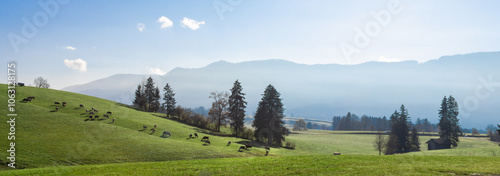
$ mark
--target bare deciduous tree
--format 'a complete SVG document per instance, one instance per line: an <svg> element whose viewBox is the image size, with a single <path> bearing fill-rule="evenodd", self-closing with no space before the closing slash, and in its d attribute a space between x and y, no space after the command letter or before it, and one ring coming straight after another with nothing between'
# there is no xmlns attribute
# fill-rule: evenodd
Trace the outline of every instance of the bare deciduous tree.
<svg viewBox="0 0 500 176"><path fill-rule="evenodd" d="M306 123L305 122L303 119L299 119L301 120L296 121L294 125L292 130L295 131L307 131Z"/></svg>
<svg viewBox="0 0 500 176"><path fill-rule="evenodd" d="M208 97L213 99L212 106L208 113L215 122L216 126L216 131L220 132L220 128L221 124L225 121L227 117L229 112L228 113L229 102L228 104L229 93L225 91L223 92L211 92L211 95Z"/></svg>
<svg viewBox="0 0 500 176"><path fill-rule="evenodd" d="M48 88L51 86L48 83L47 79L45 79L42 77L37 77L36 79L35 77L34 83L35 87L42 88Z"/></svg>
<svg viewBox="0 0 500 176"><path fill-rule="evenodd" d="M379 151L379 155L381 155L382 152L385 147L386 142L385 141L385 135L384 137L383 133L379 132L376 137L375 141L374 142L374 147Z"/></svg>

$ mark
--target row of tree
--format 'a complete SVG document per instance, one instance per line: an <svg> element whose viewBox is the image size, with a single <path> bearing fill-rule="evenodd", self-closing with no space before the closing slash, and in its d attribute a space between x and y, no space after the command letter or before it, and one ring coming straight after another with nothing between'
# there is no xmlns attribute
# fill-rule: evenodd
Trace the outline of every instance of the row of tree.
<svg viewBox="0 0 500 176"><path fill-rule="evenodd" d="M152 78L150 76L145 83L139 84L135 92L135 97L133 103L134 106L145 111L152 112L160 112L158 111L166 112L167 117L173 115L174 109L176 105L175 94L167 82L164 88L164 94L163 98L164 102L160 104L160 99L161 97L159 89L155 84Z"/></svg>
<svg viewBox="0 0 500 176"><path fill-rule="evenodd" d="M272 85L268 85L264 92L263 96L259 102L252 126L255 130L254 134L254 138L259 142L267 143L267 145L272 145L281 146L283 141L285 140L285 136L289 134L289 130L284 127L284 109L281 101L280 94ZM220 126L225 125L229 121L230 126L234 135L238 137L246 136L244 124L245 110L247 103L245 100L245 93L242 92L243 89L240 82L236 80L229 92L212 92L209 98L213 99L212 106L208 113L215 125L215 130L220 132Z"/></svg>
<svg viewBox="0 0 500 176"><path fill-rule="evenodd" d="M363 115L360 119L357 115L349 113L345 116L334 116L332 124L333 130L341 130L364 131L386 131L391 129L391 121L385 117L374 117ZM434 132L438 131L438 126L429 122L428 119L420 119L419 117L414 125L410 120L410 127L415 126L418 132Z"/></svg>
<svg viewBox="0 0 500 176"><path fill-rule="evenodd" d="M416 151L420 150L420 143L418 133L415 127L412 128L410 134L411 121L409 116L408 111L403 104L400 108L400 112L396 111L390 116L391 128L389 138L387 142L386 147L385 154L404 153L402 152Z"/></svg>
<svg viewBox="0 0 500 176"><path fill-rule="evenodd" d="M390 130L389 138L385 143L382 134L379 134L375 142L376 148L381 152L384 147L385 149L384 153L387 154L401 153L420 150L420 143L418 134L417 125L412 127L411 121L407 109L402 105L399 112L395 111L390 118L391 127ZM451 96L443 98L439 112L439 137L445 141L449 141L449 145L457 148L459 141L459 137L461 134L458 116L459 111L457 101Z"/></svg>
<svg viewBox="0 0 500 176"><path fill-rule="evenodd" d="M245 130L244 124L245 110L247 102L245 100L245 93L242 92L243 89L240 82L236 80L229 92L211 92L209 98L213 99L212 106L208 111L209 119L200 114L176 105L175 94L168 83L164 87L164 94L163 98L164 102L160 107L160 93L158 88L150 76L145 83L138 85L133 103L134 106L145 111L152 112L162 111L166 113L166 117L175 119L201 128L210 129L220 132L221 126L225 125L229 123L233 133L235 136L249 138L248 131L250 130ZM272 145L281 146L283 141L285 140L285 136L289 134L289 130L284 125L283 117L284 109L281 101L280 94L272 85L268 85L258 106L252 126L255 130L253 136L257 141L267 143L267 145Z"/></svg>

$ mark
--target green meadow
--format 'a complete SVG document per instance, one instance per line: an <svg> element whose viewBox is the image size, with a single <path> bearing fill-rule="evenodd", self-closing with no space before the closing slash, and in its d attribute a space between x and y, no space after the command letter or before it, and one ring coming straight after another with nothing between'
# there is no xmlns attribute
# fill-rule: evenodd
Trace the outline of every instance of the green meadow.
<svg viewBox="0 0 500 176"><path fill-rule="evenodd" d="M457 174L461 175L482 174L500 174L500 148L497 144L481 138L461 137L459 145L456 149L428 151L425 142L437 136L420 136L422 151L390 156L379 156L373 145L376 135L369 132L337 131L328 131L314 130L294 133L287 137L287 141L295 143L296 149L271 148L269 156L265 156L265 148L254 143L254 147L248 150L238 151L240 146L251 141L229 136L230 130L222 127L222 133L215 133L163 118L161 114L143 112L122 104L94 97L62 91L29 87L18 87L16 94L16 124L15 129L16 163L19 169L12 169L6 166L7 157L9 124L0 122L0 146L4 152L0 152L0 175L219 175L394 175L440 175ZM98 110L99 119L89 120L87 110L93 107ZM209 136L212 144L207 146L199 140L204 136ZM18 102L29 96L37 97L31 102ZM54 102L67 102L67 106L57 105L58 111ZM102 118L107 111L112 111L110 118ZM198 133L199 138L188 138L189 134ZM7 107L7 101L0 101L0 107ZM163 131L169 131L173 136L163 136ZM2 114L8 114L6 108L1 108ZM4 83L0 91L8 91ZM154 125L158 126L154 133L150 130ZM341 152L340 156L334 156L333 152ZM232 141L232 145L227 146L228 141ZM145 124L148 128L143 130ZM3 121L8 121L6 116Z"/></svg>

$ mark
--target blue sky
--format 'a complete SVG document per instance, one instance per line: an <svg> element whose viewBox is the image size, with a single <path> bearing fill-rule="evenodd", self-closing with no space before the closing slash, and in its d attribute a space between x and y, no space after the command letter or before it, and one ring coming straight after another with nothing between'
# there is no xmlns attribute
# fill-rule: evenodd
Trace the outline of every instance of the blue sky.
<svg viewBox="0 0 500 176"><path fill-rule="evenodd" d="M390 1L297 1L217 0L195 1L120 1L74 0L70 1L41 0L37 1L0 1L0 36L0 57L6 62L15 60L18 64L20 82L32 83L35 77L40 76L47 78L52 87L57 89L76 84L80 84L119 73L144 74L163 74L176 67L198 68L220 60L239 62L251 60L282 59L305 64L355 64L371 61L388 61L417 60L422 62L442 56L485 51L500 51L500 15L498 11L500 1L412 1L408 0ZM33 24L37 31L22 32L26 25L26 21ZM162 23L158 21L162 16L172 22L162 29ZM51 6L46 11L40 3L56 3L58 8ZM13 44L12 35L20 37L24 43ZM183 19L200 25L182 24Z"/></svg>

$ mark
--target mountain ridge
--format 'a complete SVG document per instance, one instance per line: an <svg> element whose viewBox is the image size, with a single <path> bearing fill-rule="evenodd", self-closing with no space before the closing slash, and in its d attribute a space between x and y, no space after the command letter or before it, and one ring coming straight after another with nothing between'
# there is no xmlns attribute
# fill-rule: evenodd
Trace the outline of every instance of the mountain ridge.
<svg viewBox="0 0 500 176"><path fill-rule="evenodd" d="M474 89L480 85L479 76L487 79L490 74L495 80L499 80L500 52L483 52L449 56L444 56L437 59L421 63L414 61L390 62L370 62L354 65L326 64L307 65L279 59L275 59L234 63L223 61L218 61L201 68L175 68L163 76L152 75L160 90L168 82L174 90L179 105L189 107L210 106L211 101L208 97L211 91L228 91L236 80L241 81L248 103L247 114L252 115L265 87L270 84L274 85L281 94L288 114L294 114L299 117L313 118L323 120L329 120L336 115L345 115L348 111L360 115L366 114L373 116L388 116L403 103L408 108L413 119L420 118L429 118L433 123L437 122L437 112L442 97L452 95L457 99L459 104L467 107L466 100L475 94ZM116 101L131 105L133 93L140 81L145 79L148 75L137 75L128 80L127 84L107 93L94 84L85 90L74 88L83 86L72 87L74 91ZM464 119L465 127L475 124L485 126L495 113L500 113L491 109L500 105L495 98L500 97L498 93L491 93L490 97L481 101L479 107L474 109L473 113ZM113 79L109 77L100 81L112 83ZM486 119L478 121L470 118L480 117Z"/></svg>

